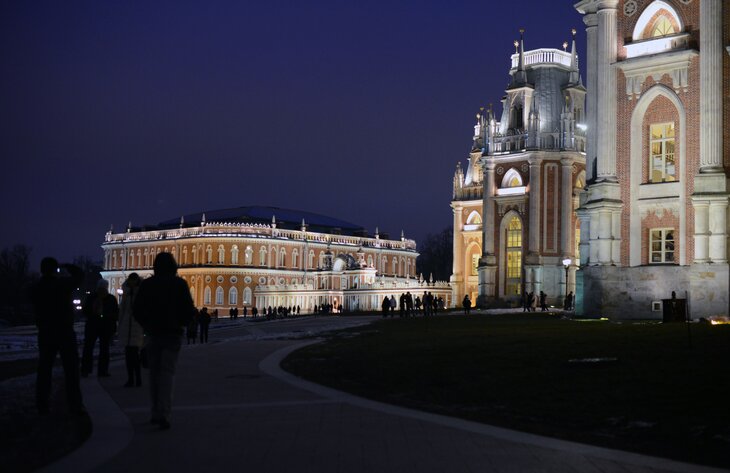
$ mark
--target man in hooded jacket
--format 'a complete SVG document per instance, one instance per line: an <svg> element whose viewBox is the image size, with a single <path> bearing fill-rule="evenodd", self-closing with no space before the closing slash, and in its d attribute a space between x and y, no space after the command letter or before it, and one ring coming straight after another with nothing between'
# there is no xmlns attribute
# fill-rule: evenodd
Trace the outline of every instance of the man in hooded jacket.
<svg viewBox="0 0 730 473"><path fill-rule="evenodd" d="M162 252L156 256L153 267L154 275L141 283L138 295L134 303L134 316L143 328L148 340L146 347L150 376L151 408L151 423L159 425L162 430L170 429L173 382L184 329L190 322L196 310L194 306L187 284L183 279L177 276L177 265L174 258L170 253Z"/></svg>

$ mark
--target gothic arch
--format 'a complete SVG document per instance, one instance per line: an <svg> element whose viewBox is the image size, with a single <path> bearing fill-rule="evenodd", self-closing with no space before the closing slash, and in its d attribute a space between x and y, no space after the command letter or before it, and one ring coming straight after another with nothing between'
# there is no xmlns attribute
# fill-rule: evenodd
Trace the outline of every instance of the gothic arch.
<svg viewBox="0 0 730 473"><path fill-rule="evenodd" d="M475 276L472 273L473 262L472 260L473 256L478 255L478 257L481 257L482 251L481 246L475 241L471 241L466 247L464 253L464 259L463 263L464 273L467 277L470 276Z"/></svg>
<svg viewBox="0 0 730 473"><path fill-rule="evenodd" d="M514 168L510 168L505 174L502 180L500 188L518 187L525 186L521 174Z"/></svg>
<svg viewBox="0 0 730 473"><path fill-rule="evenodd" d="M686 265L686 207L681 203L686 202L687 195L687 172L686 145L687 141L686 110L681 100L671 88L658 83L646 91L637 102L632 114L630 130L631 137L630 148L630 183L631 209L637 209L631 212L629 235L630 245L629 266L639 266L641 262L641 216L638 210L638 199L642 176L641 168L643 161L643 143L646 138L643 123L644 116L655 99L662 96L668 99L677 110L679 118L679 137L678 156L679 164L678 168L679 202L679 265ZM639 170L634 169L638 166Z"/></svg>
<svg viewBox="0 0 730 473"><path fill-rule="evenodd" d="M661 0L656 0L646 7L639 17L633 31L632 38L633 41L651 38L651 28L656 20L657 14L662 13L673 25L675 29L675 33L680 33L684 31L684 25L677 11L668 2Z"/></svg>
<svg viewBox="0 0 730 473"><path fill-rule="evenodd" d="M467 226L468 225L480 225L482 224L482 220L481 216L478 211L474 210L469 214L469 215L466 221Z"/></svg>
<svg viewBox="0 0 730 473"><path fill-rule="evenodd" d="M522 248L523 260L522 264L524 268L525 228L524 220L521 215L515 210L510 210L501 219L499 231L499 241L500 247L498 267L499 269L499 293L500 297L505 297L506 283L506 233L507 227L515 216L519 221L522 228ZM524 278L524 270L522 276ZM522 282L524 285L524 280Z"/></svg>

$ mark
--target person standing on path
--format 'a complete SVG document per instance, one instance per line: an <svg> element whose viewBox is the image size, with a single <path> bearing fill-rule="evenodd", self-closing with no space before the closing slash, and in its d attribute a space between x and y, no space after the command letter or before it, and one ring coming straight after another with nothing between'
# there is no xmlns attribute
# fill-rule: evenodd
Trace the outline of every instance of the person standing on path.
<svg viewBox="0 0 730 473"><path fill-rule="evenodd" d="M40 414L45 415L49 413L49 404L51 389L53 365L57 354L60 354L64 372L67 403L72 413L82 415L86 412L83 405L80 387L79 361L76 335L73 328L74 316L72 301L72 292L83 282L83 272L75 265L63 265L70 277L59 277L59 264L54 258L46 257L41 262L41 278L31 289L31 295L38 333L38 346L39 354L36 383L36 406Z"/></svg>
<svg viewBox="0 0 730 473"><path fill-rule="evenodd" d="M81 375L86 378L93 370L93 353L97 338L99 341L99 355L97 371L97 377L109 377L110 345L117 328L117 322L119 314L117 299L108 292L109 281L101 279L97 283L96 290L87 299L83 307L83 311L86 317L84 345L81 366Z"/></svg>
<svg viewBox="0 0 730 473"><path fill-rule="evenodd" d="M548 309L546 301L547 295L542 291L541 290L539 295L541 311L543 312L548 311Z"/></svg>
<svg viewBox="0 0 730 473"><path fill-rule="evenodd" d="M465 314L470 316L471 302L468 294L466 295L465 295L462 303L465 310Z"/></svg>
<svg viewBox="0 0 730 473"><path fill-rule="evenodd" d="M391 295L390 298L390 312L389 314L391 318L395 315L394 314L397 304L394 295Z"/></svg>
<svg viewBox="0 0 730 473"><path fill-rule="evenodd" d="M136 320L134 320L133 313L134 302L137 296L141 279L137 273L131 273L122 286L123 293L120 305L119 336L119 341L125 346L125 361L127 372L127 381L123 387L142 386L140 351L144 342L144 333L142 328Z"/></svg>
<svg viewBox="0 0 730 473"><path fill-rule="evenodd" d="M203 307L200 312L198 319L200 331L200 343L207 343L208 339L209 326L211 322L211 317L206 307Z"/></svg>
<svg viewBox="0 0 730 473"><path fill-rule="evenodd" d="M144 329L148 338L147 349L150 374L151 410L151 423L159 425L162 431L170 428L170 420L174 378L178 356L181 348L183 330L190 322L196 311L186 282L177 275L177 265L171 253L163 252L157 255L153 265L154 275L142 282L134 306L134 316Z"/></svg>

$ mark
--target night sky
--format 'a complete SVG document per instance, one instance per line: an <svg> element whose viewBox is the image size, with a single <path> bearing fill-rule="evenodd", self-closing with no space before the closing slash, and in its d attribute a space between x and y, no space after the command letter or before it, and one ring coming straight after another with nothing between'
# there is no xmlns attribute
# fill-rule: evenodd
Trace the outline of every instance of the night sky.
<svg viewBox="0 0 730 473"><path fill-rule="evenodd" d="M524 27L526 48L561 47L573 27L578 29L579 55L584 58L585 29L572 1L397 2L393 0L288 2L273 1L63 2L41 0L5 2L0 5L0 198L0 249L20 242L33 248L34 267L42 256L53 255L64 261L80 254L101 260L100 242L112 223L121 232L130 220L136 227L203 210L252 205L268 205L305 210L352 221L373 230L420 239L451 224L452 173L458 160L464 162L471 145L475 112L490 102L498 105L508 81L509 58L520 27Z"/></svg>

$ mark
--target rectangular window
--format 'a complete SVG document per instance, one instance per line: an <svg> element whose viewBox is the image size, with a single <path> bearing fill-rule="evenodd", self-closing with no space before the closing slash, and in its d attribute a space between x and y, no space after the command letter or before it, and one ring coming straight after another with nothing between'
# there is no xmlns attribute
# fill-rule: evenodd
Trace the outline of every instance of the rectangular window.
<svg viewBox="0 0 730 473"><path fill-rule="evenodd" d="M674 250L675 246L674 229L650 229L650 263L674 263Z"/></svg>
<svg viewBox="0 0 730 473"><path fill-rule="evenodd" d="M677 180L677 174L675 154L675 132L674 123L665 123L663 124L654 124L650 126L649 182L654 183L669 182Z"/></svg>

